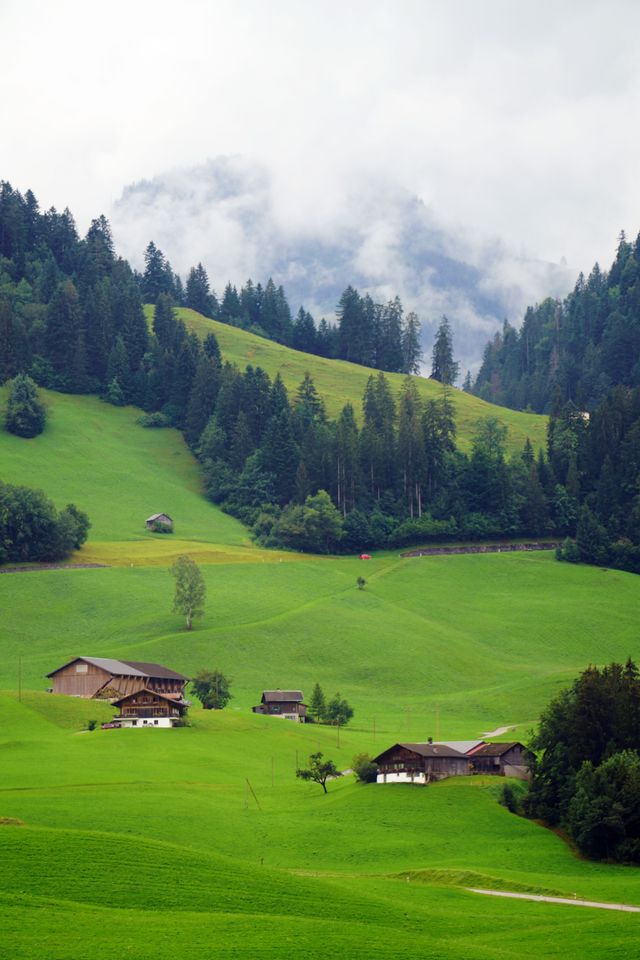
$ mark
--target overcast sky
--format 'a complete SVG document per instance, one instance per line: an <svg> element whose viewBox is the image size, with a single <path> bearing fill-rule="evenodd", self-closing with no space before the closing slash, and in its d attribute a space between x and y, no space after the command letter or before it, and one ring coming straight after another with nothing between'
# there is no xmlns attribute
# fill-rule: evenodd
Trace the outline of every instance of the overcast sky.
<svg viewBox="0 0 640 960"><path fill-rule="evenodd" d="M338 2L223 0L130 0L96 4L83 0L0 0L0 176L22 190L32 187L43 205L70 206L83 230L91 217L109 209L125 184L222 154L243 154L266 165L274 178L279 215L292 221L331 216L355 182L390 176L418 195L454 228L502 237L510 246L540 257L588 269L597 257L608 266L620 227L635 235L640 227L639 125L640 63L640 4L632 0L557 2L505 0L342 0Z"/></svg>

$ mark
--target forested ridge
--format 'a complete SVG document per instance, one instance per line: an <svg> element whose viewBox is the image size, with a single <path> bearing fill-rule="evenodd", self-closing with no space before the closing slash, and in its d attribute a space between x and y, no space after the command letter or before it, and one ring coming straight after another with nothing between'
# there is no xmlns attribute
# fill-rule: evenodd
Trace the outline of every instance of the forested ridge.
<svg viewBox="0 0 640 960"><path fill-rule="evenodd" d="M258 366L242 370L222 360L217 340L210 332L202 341L176 316L177 301L209 314L220 314L236 296L229 286L219 304L201 264L191 270L184 288L159 250L149 244L144 274L137 274L116 252L106 218L93 220L85 238L79 239L71 212L41 211L31 191L23 196L5 183L0 190L0 383L27 374L39 385L71 393L96 393L113 405L134 404L145 410L144 427L177 426L201 464L206 495L252 528L255 537L265 544L324 552L439 540L578 535L578 547L564 551L563 558L612 563L636 570L640 537L640 390L620 387L608 394L589 419L556 387L546 450L533 450L528 441L519 455L506 459L506 427L491 417L479 422L469 455L456 447L455 392L449 386L457 376L449 325L444 318L434 345L433 368L443 385L440 399L423 401L410 375L395 398L382 371L372 373L363 396L361 418L350 403L332 421L308 373L292 397L278 375L273 380ZM376 310L352 288L347 288L338 308L339 323L332 335L351 359L378 361L382 342L396 350L395 368L410 371L418 360L409 348L414 319L403 320L399 301ZM283 290L268 283L258 299L261 321L275 337L274 320L291 333ZM257 289L249 282L238 295L239 308L249 310ZM151 330L144 317L143 301L155 303ZM622 241L618 257L631 259L630 246Z"/></svg>
<svg viewBox="0 0 640 960"><path fill-rule="evenodd" d="M506 321L503 328L485 348L482 364L474 384L466 385L474 394L491 402L519 410L528 409L541 413L549 412L558 394L565 401L571 401L580 410L592 411L614 385L623 385L630 388L640 386L640 234L633 244L621 233L615 259L609 271L602 271L597 263L587 278L581 273L574 289L563 301L547 299L537 306L528 308L519 331Z"/></svg>

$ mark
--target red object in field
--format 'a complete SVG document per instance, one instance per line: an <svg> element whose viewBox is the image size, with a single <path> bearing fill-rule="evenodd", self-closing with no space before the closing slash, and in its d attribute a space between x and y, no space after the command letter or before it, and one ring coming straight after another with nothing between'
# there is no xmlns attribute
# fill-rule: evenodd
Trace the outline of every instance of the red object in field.
<svg viewBox="0 0 640 960"><path fill-rule="evenodd" d="M362 560L368 560L372 559L371 555L364 553L362 554L361 554L359 558Z"/></svg>

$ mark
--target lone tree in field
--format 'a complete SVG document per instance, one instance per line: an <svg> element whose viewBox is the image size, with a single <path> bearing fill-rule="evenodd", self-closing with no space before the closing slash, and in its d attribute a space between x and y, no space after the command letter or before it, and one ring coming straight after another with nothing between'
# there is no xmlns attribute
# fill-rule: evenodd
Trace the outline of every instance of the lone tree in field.
<svg viewBox="0 0 640 960"><path fill-rule="evenodd" d="M185 617L187 630L191 630L194 617L201 616L204 612L204 603L206 595L206 585L197 564L187 555L182 555L177 558L170 571L176 582L175 594L173 608L174 612L182 613Z"/></svg>
<svg viewBox="0 0 640 960"><path fill-rule="evenodd" d="M26 438L32 438L43 432L46 420L46 409L40 400L35 382L28 375L18 374L10 384L6 415L6 429L13 434Z"/></svg>
<svg viewBox="0 0 640 960"><path fill-rule="evenodd" d="M309 756L309 764L307 768L300 768L296 770L296 777L303 780L315 782L322 786L324 793L327 793L326 783L327 779L341 776L333 761L329 760L323 760L323 752L318 752Z"/></svg>
<svg viewBox="0 0 640 960"><path fill-rule="evenodd" d="M204 709L223 709L228 703L232 697L230 690L230 680L220 670L200 670L192 682L193 690L200 700Z"/></svg>

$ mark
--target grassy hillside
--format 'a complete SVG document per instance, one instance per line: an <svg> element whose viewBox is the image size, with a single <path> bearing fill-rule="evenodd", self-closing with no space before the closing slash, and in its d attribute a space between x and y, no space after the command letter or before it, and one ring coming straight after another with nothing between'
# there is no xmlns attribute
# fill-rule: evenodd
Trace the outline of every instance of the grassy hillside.
<svg viewBox="0 0 640 960"><path fill-rule="evenodd" d="M195 727L178 731L109 731L80 734L61 725L60 709L47 716L54 698L41 695L39 704L0 697L0 747L6 760L0 814L23 824L0 826L0 914L5 952L14 958L100 956L119 950L143 958L175 956L176 944L190 958L280 956L284 947L310 957L416 956L450 958L556 957L560 941L565 958L634 956L640 944L635 916L482 898L465 890L470 885L640 903L640 872L580 862L557 836L512 815L495 802L496 782L490 778L463 778L429 788L357 786L349 776L330 785L329 795L292 777L296 757L320 746L345 765L359 738L349 733L341 751L330 745L333 733L262 718L195 714ZM259 804L244 788L248 776Z"/></svg>
<svg viewBox="0 0 640 960"><path fill-rule="evenodd" d="M211 331L215 333L225 360L235 363L243 370L249 363L261 367L272 377L280 373L287 388L294 393L307 371L311 374L331 416L337 416L347 402L352 403L358 417L367 380L374 370L344 361L331 360L300 352L234 327L207 318L188 308L179 308L177 312L189 328L202 337ZM493 415L509 427L508 449L520 451L528 436L536 449L546 444L546 417L518 412L486 403L478 398L455 389L454 394L459 447L468 450L477 420ZM425 399L435 399L441 395L441 385L429 379L415 378L421 395ZM395 392L400 390L404 377L399 374L386 374ZM144 307L150 321L153 315L153 305Z"/></svg>
<svg viewBox="0 0 640 960"><path fill-rule="evenodd" d="M141 412L134 407L116 408L94 397L72 396L42 390L49 411L45 433L29 441L0 430L0 478L6 481L42 489L60 507L71 501L88 513L92 524L87 545L75 556L75 561L126 565L170 562L180 553L188 552L196 558L211 561L260 561L266 554L254 548L243 525L222 512L203 497L199 467L178 431L170 429L146 429L135 423ZM167 512L175 519L174 535L153 535L145 530L144 521L155 512ZM8 391L0 388L0 420Z"/></svg>
<svg viewBox="0 0 640 960"><path fill-rule="evenodd" d="M331 694L339 689L356 708L355 727L370 735L375 720L378 738L422 739L438 733L448 736L474 736L506 724L520 724L523 737L550 696L588 663L640 657L637 629L640 578L629 574L556 563L549 553L421 558L409 561L387 556L363 564L356 559L316 560L202 565L209 592L206 617L191 634L184 632L181 617L171 613L172 582L165 567L40 572L0 576L0 606L5 612L0 630L0 687L15 688L16 664L21 653L24 685L43 690L45 674L70 656L85 654L167 662L188 675L204 667L219 667L233 677L232 711L245 715L264 687L300 688L308 694L316 680ZM356 589L356 577L364 572L368 582L365 591Z"/></svg>
<svg viewBox="0 0 640 960"><path fill-rule="evenodd" d="M635 916L481 897L465 890L470 885L640 904L640 872L579 861L558 836L510 814L495 801L499 784L488 777L453 780L429 788L358 786L348 776L330 785L330 795L295 779L295 766L318 749L346 770L357 751L377 752L396 740L475 736L509 723L523 739L547 699L588 663L639 656L637 630L640 577L554 562L550 553L404 559L385 553L365 564L354 558L324 559L258 550L247 542L243 527L203 500L196 465L177 432L137 427L137 410L112 408L95 399L47 394L50 420L44 435L28 442L0 432L0 477L44 488L59 506L72 499L92 516L91 541L73 560L111 564L111 568L0 574L0 918L3 952L16 960L96 958L121 954L145 958L280 957L285 950L307 957L431 957L443 960L542 958L626 958L637 954L640 943ZM78 653L160 661L190 675L202 667L219 667L232 677L233 701L223 713L192 710L193 726L182 730L86 731L87 721L111 716L108 705L45 694L45 673ZM264 687L300 686L307 694L318 680L329 695L340 689L357 711L352 726L340 731L252 715L250 708ZM171 610L173 586L165 565L180 551L198 558L209 589L206 617L190 634ZM143 519L159 509L176 518L174 537L147 534ZM368 579L364 591L355 589L360 574ZM16 696L20 662L22 696Z"/></svg>

